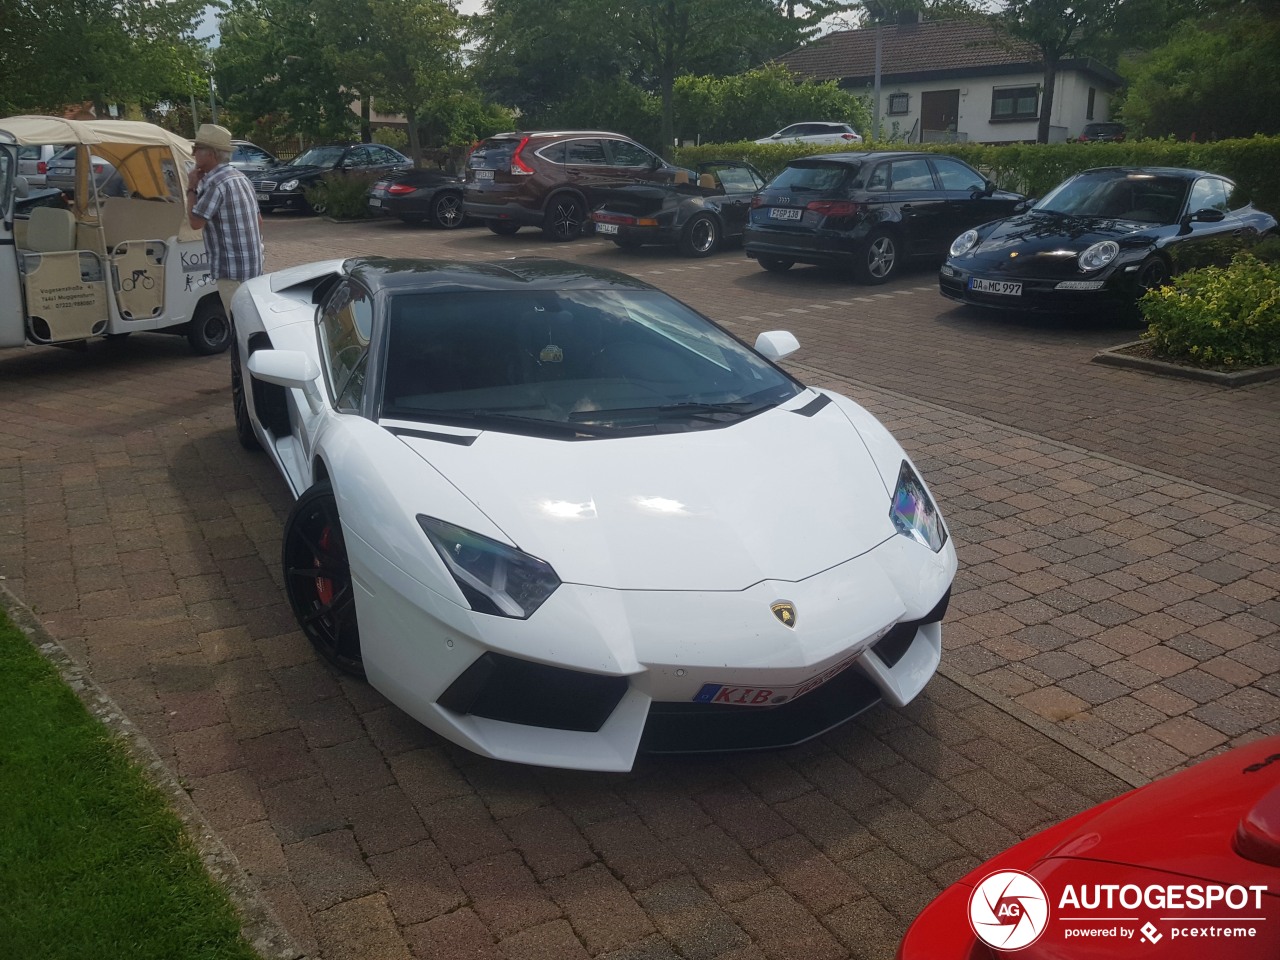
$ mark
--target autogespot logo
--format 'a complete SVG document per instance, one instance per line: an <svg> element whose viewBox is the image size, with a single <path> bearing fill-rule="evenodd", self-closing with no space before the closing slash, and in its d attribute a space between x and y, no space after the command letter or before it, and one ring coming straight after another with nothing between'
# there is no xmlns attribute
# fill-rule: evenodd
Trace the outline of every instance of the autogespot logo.
<svg viewBox="0 0 1280 960"><path fill-rule="evenodd" d="M969 902L969 919L974 933L984 943L998 950L1018 950L1033 944L1045 930L1049 916L1048 899L1044 889L1033 877L1020 871L1006 870L989 875L974 889Z"/></svg>

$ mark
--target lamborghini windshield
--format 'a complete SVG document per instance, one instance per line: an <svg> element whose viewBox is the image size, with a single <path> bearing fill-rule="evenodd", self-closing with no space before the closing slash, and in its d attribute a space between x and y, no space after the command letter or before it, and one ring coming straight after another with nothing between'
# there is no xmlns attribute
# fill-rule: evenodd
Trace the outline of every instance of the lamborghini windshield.
<svg viewBox="0 0 1280 960"><path fill-rule="evenodd" d="M723 426L785 402L803 387L700 315L658 291L541 291L530 294L485 291L465 293L400 293L389 300L381 417L570 436L608 436L620 433L678 431Z"/></svg>

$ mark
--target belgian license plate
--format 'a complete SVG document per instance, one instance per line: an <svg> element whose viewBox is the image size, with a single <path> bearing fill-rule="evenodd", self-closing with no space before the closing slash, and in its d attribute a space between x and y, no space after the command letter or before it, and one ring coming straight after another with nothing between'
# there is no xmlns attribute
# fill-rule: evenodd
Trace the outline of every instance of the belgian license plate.
<svg viewBox="0 0 1280 960"><path fill-rule="evenodd" d="M477 169L475 172L475 180L494 180L494 171L487 169Z"/></svg>
<svg viewBox="0 0 1280 960"><path fill-rule="evenodd" d="M609 235L618 234L619 230L618 225L609 223L597 223L595 227L596 232L600 234L607 234Z"/></svg>
<svg viewBox="0 0 1280 960"><path fill-rule="evenodd" d="M1022 295L1022 283L1016 282L1002 281L971 277L969 283L970 291L1002 295Z"/></svg>
<svg viewBox="0 0 1280 960"><path fill-rule="evenodd" d="M257 193L256 196L258 201L270 201L270 193Z"/></svg>
<svg viewBox="0 0 1280 960"><path fill-rule="evenodd" d="M368 202L370 207L382 207L382 200L378 198L370 198Z"/></svg>
<svg viewBox="0 0 1280 960"><path fill-rule="evenodd" d="M785 220L789 221L802 219L803 211L797 208L787 208L775 207L770 209L770 216L772 219Z"/></svg>
<svg viewBox="0 0 1280 960"><path fill-rule="evenodd" d="M861 649L799 685L765 685L753 687L715 683L705 683L693 698L693 702L755 707L772 707L796 699L824 684L853 664L865 650Z"/></svg>

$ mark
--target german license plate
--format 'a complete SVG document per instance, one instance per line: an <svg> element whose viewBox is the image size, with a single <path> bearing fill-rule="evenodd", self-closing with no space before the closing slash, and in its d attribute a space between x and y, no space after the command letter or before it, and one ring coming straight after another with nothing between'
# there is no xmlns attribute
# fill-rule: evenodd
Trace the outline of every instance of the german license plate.
<svg viewBox="0 0 1280 960"><path fill-rule="evenodd" d="M270 201L270 193L257 193L256 196L258 201Z"/></svg>
<svg viewBox="0 0 1280 960"><path fill-rule="evenodd" d="M1016 282L1002 281L971 277L969 283L970 291L1002 295L1022 295L1022 283Z"/></svg>
<svg viewBox="0 0 1280 960"><path fill-rule="evenodd" d="M619 230L618 225L609 223L597 223L595 229L597 233L611 235L618 234Z"/></svg>
<svg viewBox="0 0 1280 960"><path fill-rule="evenodd" d="M494 180L494 171L487 169L477 169L475 172L475 180Z"/></svg>
<svg viewBox="0 0 1280 960"><path fill-rule="evenodd" d="M693 698L693 702L755 707L773 707L798 698L822 685L852 665L863 654L864 648L860 650L800 684L792 685L765 685L753 687L715 683L705 683Z"/></svg>
<svg viewBox="0 0 1280 960"><path fill-rule="evenodd" d="M802 219L803 211L797 208L785 208L775 207L770 209L770 217L774 219L790 221Z"/></svg>
<svg viewBox="0 0 1280 960"><path fill-rule="evenodd" d="M368 205L371 207L382 207L382 200L378 198L370 198L368 201Z"/></svg>

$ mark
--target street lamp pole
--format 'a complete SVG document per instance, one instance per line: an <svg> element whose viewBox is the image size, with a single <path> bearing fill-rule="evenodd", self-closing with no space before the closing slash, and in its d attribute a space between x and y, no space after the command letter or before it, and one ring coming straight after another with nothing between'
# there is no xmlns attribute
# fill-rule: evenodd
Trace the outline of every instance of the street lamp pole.
<svg viewBox="0 0 1280 960"><path fill-rule="evenodd" d="M211 115L211 122L215 124L218 122L218 114L216 100L216 91L214 75L214 64L210 61L206 61L204 65L208 73L209 93L209 99Z"/></svg>

